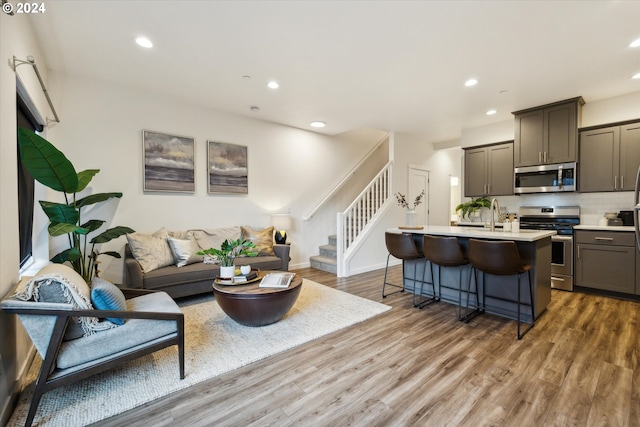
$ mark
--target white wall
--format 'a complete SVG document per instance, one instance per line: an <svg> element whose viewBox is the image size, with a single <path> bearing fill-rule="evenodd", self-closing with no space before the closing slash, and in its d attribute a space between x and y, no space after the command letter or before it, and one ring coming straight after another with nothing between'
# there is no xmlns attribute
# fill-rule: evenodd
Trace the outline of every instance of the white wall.
<svg viewBox="0 0 640 427"><path fill-rule="evenodd" d="M44 79L47 80L46 63L31 30L31 20L37 20L36 16L20 15L10 16L0 12L0 193L0 277L0 297L4 297L17 282L20 274L19 269L18 213L17 194L16 75L9 65L14 57L24 60L30 55L34 57ZM19 385L16 380L28 368L32 347L24 331L14 315L0 314L0 425L5 423L11 396L16 392ZM20 65L17 70L21 80L43 118L51 115L42 91L31 65ZM47 257L46 249L47 235L43 229L46 219L40 214L35 218L34 231L38 243L34 249L36 256ZM43 195L46 190L42 187L36 187L36 195Z"/></svg>
<svg viewBox="0 0 640 427"><path fill-rule="evenodd" d="M162 227L172 230L195 228L211 228L236 225L269 226L270 213L291 212L294 227L288 231L288 241L292 243L291 268L307 265L309 256L318 254L318 245L324 243L331 229L326 226L335 223L335 213L304 223L301 218L379 141L358 139L352 143L345 143L343 136L331 137L311 132L221 113L135 90L75 76L51 73L51 92L56 101L62 122L50 130L49 140L68 156L78 170L93 168L101 169L87 191L91 193L117 191L123 192L123 198L110 201L96 210L96 216L102 219L113 219L109 226L124 225L141 232L153 232ZM196 194L143 192L141 135L143 129L193 137L196 141ZM248 146L249 195L207 195L207 175L206 140L213 140ZM121 281L122 261L102 256L103 277L117 282ZM101 248L121 251L125 241L123 237ZM56 253L64 247L56 245L51 251Z"/></svg>

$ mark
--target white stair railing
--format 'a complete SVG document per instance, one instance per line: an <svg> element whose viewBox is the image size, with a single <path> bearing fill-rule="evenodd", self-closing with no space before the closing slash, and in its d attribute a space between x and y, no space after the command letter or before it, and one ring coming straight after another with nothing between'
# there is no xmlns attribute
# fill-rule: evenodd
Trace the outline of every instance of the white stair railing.
<svg viewBox="0 0 640 427"><path fill-rule="evenodd" d="M388 162L381 170L371 181L367 186L345 210L345 211L337 213L337 240L336 244L337 260L337 273L338 277L343 277L347 274L346 267L347 263L354 251L366 230L372 223L382 207L391 196L392 182L392 162Z"/></svg>

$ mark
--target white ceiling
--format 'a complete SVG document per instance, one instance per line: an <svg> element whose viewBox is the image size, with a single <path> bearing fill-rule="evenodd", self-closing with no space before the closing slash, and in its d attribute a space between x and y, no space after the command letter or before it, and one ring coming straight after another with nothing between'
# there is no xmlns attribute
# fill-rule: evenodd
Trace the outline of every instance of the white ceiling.
<svg viewBox="0 0 640 427"><path fill-rule="evenodd" d="M46 13L32 17L50 69L107 81L174 97L190 104L305 129L313 119L327 122L323 133L336 134L361 127L416 134L432 142L455 139L466 129L512 119L511 112L582 95L589 102L640 90L640 80L630 80L631 75L640 72L640 48L628 48L630 42L640 37L640 1L183 1L54 1L46 1ZM134 44L135 36L147 35L156 46L147 50ZM480 80L476 87L466 88L463 82L472 77ZM280 83L279 90L268 89L265 84L272 79ZM495 116L484 115L490 107L499 110ZM259 112L250 111L251 106L259 106Z"/></svg>

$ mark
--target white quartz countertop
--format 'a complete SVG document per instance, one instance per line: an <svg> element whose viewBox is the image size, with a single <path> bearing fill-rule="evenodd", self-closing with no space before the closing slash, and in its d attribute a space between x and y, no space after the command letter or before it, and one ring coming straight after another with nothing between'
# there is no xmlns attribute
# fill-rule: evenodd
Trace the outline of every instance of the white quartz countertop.
<svg viewBox="0 0 640 427"><path fill-rule="evenodd" d="M612 226L590 225L576 225L573 230L583 230L606 231L629 232L635 232L635 228L632 226Z"/></svg>
<svg viewBox="0 0 640 427"><path fill-rule="evenodd" d="M556 235L556 231L542 230L519 230L519 232L505 232L501 230L491 231L489 229L472 227L442 226L425 226L421 229L394 228L387 230L388 232L401 233L427 234L434 235L450 236L470 238L503 240L533 242Z"/></svg>

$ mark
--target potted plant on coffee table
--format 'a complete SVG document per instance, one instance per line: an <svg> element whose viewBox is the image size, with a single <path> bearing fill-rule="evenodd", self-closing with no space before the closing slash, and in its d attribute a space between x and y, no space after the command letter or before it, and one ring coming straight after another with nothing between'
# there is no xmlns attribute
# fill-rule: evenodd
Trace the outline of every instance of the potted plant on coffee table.
<svg viewBox="0 0 640 427"><path fill-rule="evenodd" d="M220 249L215 248L211 248L197 252L198 255L204 255L212 257L220 264L220 278L231 278L235 276L235 269L234 260L236 257L243 256L254 257L258 255L258 251L253 251L255 244L250 241L246 241L242 239L232 240L231 241L227 239L222 244Z"/></svg>

